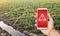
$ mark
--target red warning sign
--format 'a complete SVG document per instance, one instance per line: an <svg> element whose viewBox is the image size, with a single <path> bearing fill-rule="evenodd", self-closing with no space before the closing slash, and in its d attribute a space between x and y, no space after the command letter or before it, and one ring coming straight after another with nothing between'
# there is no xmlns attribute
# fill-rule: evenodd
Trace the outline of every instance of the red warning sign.
<svg viewBox="0 0 60 36"><path fill-rule="evenodd" d="M46 19L43 13L42 13L40 17L39 16L39 21L46 21Z"/></svg>

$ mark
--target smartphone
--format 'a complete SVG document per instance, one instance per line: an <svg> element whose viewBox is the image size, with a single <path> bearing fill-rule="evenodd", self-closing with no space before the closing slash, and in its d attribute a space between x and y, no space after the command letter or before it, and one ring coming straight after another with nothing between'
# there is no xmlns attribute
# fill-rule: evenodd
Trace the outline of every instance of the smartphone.
<svg viewBox="0 0 60 36"><path fill-rule="evenodd" d="M48 14L48 9L46 8L38 8L37 11L37 29L47 29L48 27L48 17L47 12Z"/></svg>

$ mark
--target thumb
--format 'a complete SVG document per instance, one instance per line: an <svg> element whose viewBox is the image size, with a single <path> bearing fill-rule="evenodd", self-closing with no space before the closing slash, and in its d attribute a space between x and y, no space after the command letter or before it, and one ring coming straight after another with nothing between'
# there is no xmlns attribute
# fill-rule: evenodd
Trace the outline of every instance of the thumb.
<svg viewBox="0 0 60 36"><path fill-rule="evenodd" d="M37 24L34 25L37 27Z"/></svg>

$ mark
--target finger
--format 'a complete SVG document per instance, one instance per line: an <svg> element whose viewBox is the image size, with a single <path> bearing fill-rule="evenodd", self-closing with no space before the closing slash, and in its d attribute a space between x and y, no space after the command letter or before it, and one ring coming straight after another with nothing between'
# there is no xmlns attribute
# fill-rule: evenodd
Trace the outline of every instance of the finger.
<svg viewBox="0 0 60 36"><path fill-rule="evenodd" d="M37 22L37 20L34 21Z"/></svg>
<svg viewBox="0 0 60 36"><path fill-rule="evenodd" d="M35 17L36 19L37 17L37 12Z"/></svg>
<svg viewBox="0 0 60 36"><path fill-rule="evenodd" d="M37 26L37 24L34 25Z"/></svg>
<svg viewBox="0 0 60 36"><path fill-rule="evenodd" d="M49 21L53 21L53 19L49 13L48 14Z"/></svg>

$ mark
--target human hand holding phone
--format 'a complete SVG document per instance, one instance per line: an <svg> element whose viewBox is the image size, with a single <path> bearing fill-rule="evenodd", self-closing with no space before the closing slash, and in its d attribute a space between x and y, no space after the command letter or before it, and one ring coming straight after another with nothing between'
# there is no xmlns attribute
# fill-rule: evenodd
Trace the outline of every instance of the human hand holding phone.
<svg viewBox="0 0 60 36"><path fill-rule="evenodd" d="M46 29L42 28L44 29L40 29L41 32L48 36L60 36L60 33L55 29L54 28L54 23L53 19L49 13L47 11L48 19L49 19L48 24L48 28ZM36 14L36 18L35 22L36 22L35 26L37 27L37 15L39 14Z"/></svg>
<svg viewBox="0 0 60 36"><path fill-rule="evenodd" d="M42 33L43 32L45 35L49 35L52 29L53 31L54 27L54 22L50 14L48 13L47 13L49 21L48 22L48 28L46 29L40 29ZM34 21L36 22L35 26L37 27L37 19ZM37 17L38 13L37 15L36 13L36 19Z"/></svg>

